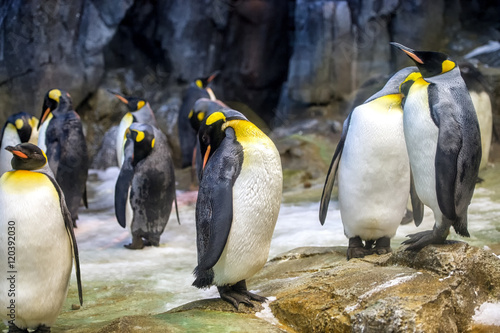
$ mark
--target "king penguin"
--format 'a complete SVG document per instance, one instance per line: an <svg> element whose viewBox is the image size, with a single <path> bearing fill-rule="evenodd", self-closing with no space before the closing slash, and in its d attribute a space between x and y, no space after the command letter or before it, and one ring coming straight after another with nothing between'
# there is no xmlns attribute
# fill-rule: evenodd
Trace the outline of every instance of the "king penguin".
<svg viewBox="0 0 500 333"><path fill-rule="evenodd" d="M391 251L390 242L405 214L410 190L410 168L403 130L403 122L402 95L399 91L400 84L409 76L419 71L416 67L409 67L399 71L391 77L383 88L360 105L353 109L344 122L341 139L335 151L327 176L320 203L320 223L324 224L336 175L338 172L338 201L345 235L349 240L347 259L360 258L372 253L383 254ZM419 214L415 219L416 225L422 221Z"/></svg>
<svg viewBox="0 0 500 333"><path fill-rule="evenodd" d="M116 146L118 167L121 167L124 159L125 132L133 122L138 122L151 125L157 127L157 123L156 118L150 106L149 102L141 98L135 97L126 97L117 93L111 92L122 102L127 105L129 111L121 119L117 132Z"/></svg>
<svg viewBox="0 0 500 333"><path fill-rule="evenodd" d="M0 272L0 305L2 309L0 317L9 327L9 332L27 332L34 329L38 332L50 332L50 327L54 324L66 298L74 259L80 304L83 303L77 242L74 235L72 218L64 199L64 194L54 178L44 153L40 148L30 143L23 143L14 147L10 146L5 148L13 154L12 163L13 170L5 173L0 179L0 234L0 261L6 265Z"/></svg>
<svg viewBox="0 0 500 333"><path fill-rule="evenodd" d="M73 109L71 97L67 92L57 89L52 89L45 95L39 126L39 133L38 144L41 149L45 151L47 156L49 165L53 172L56 180L61 188L65 196L67 205L72 217L75 228L76 222L78 218L78 209L83 198L84 204L87 208L86 187L89 165L89 160L86 142L81 121L79 116Z"/></svg>
<svg viewBox="0 0 500 333"><path fill-rule="evenodd" d="M30 142L36 145L38 138L38 129L37 131L38 122L37 118L25 112L18 112L8 117L8 118L2 130L0 138L0 176L5 172L11 170L11 164L12 154L9 153L4 149L8 146L15 146L21 143Z"/></svg>
<svg viewBox="0 0 500 333"><path fill-rule="evenodd" d="M179 222L175 189L175 179L173 162L169 150L166 136L158 129L150 125L141 123L132 123L126 132L126 140L124 152L124 161L115 186L115 211L118 222L121 226L130 230L132 235L132 243L124 246L129 249L141 249L146 245L159 246L160 237L169 219L173 202L175 201L177 216Z"/></svg>
<svg viewBox="0 0 500 333"><path fill-rule="evenodd" d="M263 303L267 298L248 292L245 281L261 269L267 261L272 236L280 207L282 192L282 172L280 156L273 142L259 129L239 112L234 110L224 110L212 114L203 121L199 133L200 146L203 159L203 168L196 207L196 217L198 264L194 271L195 279L193 285L199 288L207 288L213 285L217 286L221 298L237 308L241 302L252 307L251 299Z"/></svg>
<svg viewBox="0 0 500 333"><path fill-rule="evenodd" d="M411 84L403 83L401 90L405 96L403 121L405 138L417 195L421 201L433 210L435 221L434 229L410 235L403 244L408 244L407 250L417 251L430 244L445 244L451 225L459 235L469 237L467 226L467 211L472 198L481 160L481 140L478 122L472 101L457 64L444 53L427 51L416 51L397 43L390 43L404 52L415 62L422 76L414 80Z"/></svg>
<svg viewBox="0 0 500 333"><path fill-rule="evenodd" d="M181 106L179 109L178 122L178 132L182 156L182 162L181 167L185 168L192 165L193 159L193 152L196 145L196 141L197 131L192 128L191 121L189 115L191 114L194 105L197 100L201 98L208 98L212 100L217 99L209 85L219 73L218 70L207 77L199 78L195 79L187 88L183 95Z"/></svg>

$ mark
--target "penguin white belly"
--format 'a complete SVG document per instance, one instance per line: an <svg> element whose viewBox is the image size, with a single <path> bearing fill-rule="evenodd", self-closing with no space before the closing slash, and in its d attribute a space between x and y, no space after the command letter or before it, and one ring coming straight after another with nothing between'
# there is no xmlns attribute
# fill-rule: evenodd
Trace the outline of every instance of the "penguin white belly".
<svg viewBox="0 0 500 333"><path fill-rule="evenodd" d="M373 240L383 237L393 237L404 215L409 194L410 182L410 175L409 162L403 132L403 117L401 108L395 105L396 110L389 111L385 108L377 109L377 103L372 102L362 105L355 110L352 115L338 170L339 206L345 234L349 238L358 236L365 240Z"/></svg>
<svg viewBox="0 0 500 333"><path fill-rule="evenodd" d="M431 114L429 109L428 100L427 86L420 86L415 89L412 87L405 103L403 120L405 137L411 167L417 194L423 204L429 207L433 210L436 221L439 225L442 216L437 199L435 172L435 161L439 130L431 118Z"/></svg>
<svg viewBox="0 0 500 333"><path fill-rule="evenodd" d="M121 168L122 165L124 160L124 156L125 136L126 130L129 128L133 121L133 116L131 113L127 113L121 120L119 126L117 130L116 145L116 149L118 166Z"/></svg>
<svg viewBox="0 0 500 333"><path fill-rule="evenodd" d="M48 178L39 174L46 179L31 186L21 186L9 183L8 172L0 180L0 239L0 262L7 263L7 229L9 225L15 225L15 261L13 269L17 273L8 273L5 269L0 272L0 307L5 310L10 304L10 300L14 298L15 302L15 324L21 328L35 328L40 325L52 326L56 319L66 298L72 265L72 255L70 239L66 230L56 190ZM12 284L7 279L11 274L15 274L15 297L9 297L8 292ZM11 319L6 316L6 311L2 311L0 315L4 322Z"/></svg>
<svg viewBox="0 0 500 333"><path fill-rule="evenodd" d="M244 162L240 173L233 187L233 219L231 229L223 253L214 267L214 282L216 286L230 285L250 277L259 271L264 265L268 259L270 244L280 207L282 192L282 173L280 155L270 140L270 145L257 144L244 146Z"/></svg>
<svg viewBox="0 0 500 333"><path fill-rule="evenodd" d="M485 92L477 93L472 91L470 94L477 116L480 129L481 136L482 156L480 165L480 169L484 169L487 165L488 161L491 143L492 135L492 110L491 103L489 95Z"/></svg>
<svg viewBox="0 0 500 333"><path fill-rule="evenodd" d="M131 187L129 187L127 198L125 214L126 224L126 228L129 232L131 235L131 227L134 215L134 213L130 203L130 199Z"/></svg>
<svg viewBox="0 0 500 333"><path fill-rule="evenodd" d="M12 124L8 124L5 129L2 139L2 144L0 148L0 177L4 173L12 169L11 162L12 158L12 154L4 149L8 146L15 146L21 142L18 134L16 129Z"/></svg>
<svg viewBox="0 0 500 333"><path fill-rule="evenodd" d="M47 117L47 118L41 125L39 129L38 136L38 144L37 144L39 148L46 152L47 149L46 144L46 131L50 122L51 121L53 117L52 113L50 113Z"/></svg>

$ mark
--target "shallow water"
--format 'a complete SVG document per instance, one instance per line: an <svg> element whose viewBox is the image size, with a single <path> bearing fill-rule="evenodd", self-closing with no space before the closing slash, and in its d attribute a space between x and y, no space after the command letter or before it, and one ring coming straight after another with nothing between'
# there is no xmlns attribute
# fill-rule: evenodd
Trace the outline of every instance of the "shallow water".
<svg viewBox="0 0 500 333"><path fill-rule="evenodd" d="M195 238L196 233L194 207L196 192L178 192L181 225L178 224L173 213L162 236L160 247L133 251L122 247L130 242L129 232L119 226L114 216L113 203L113 188L118 172L117 168L93 174L95 181L89 184L89 195L94 199L89 202L91 210L81 209L76 234L79 247L84 294L84 306L79 310L71 310L71 304L77 303L76 283L73 276L65 306L52 332L62 332L67 329L114 319L120 316L161 313L191 301L219 296L216 289L200 290L190 285L194 280L192 273L197 261ZM270 258L289 250L303 246L348 246L335 200L331 202L325 226L321 226L318 219L319 201L322 185L316 185L302 193L304 198L318 197L315 201L286 200L299 203L283 203L271 245ZM485 181L478 185L469 212L469 229L471 236L466 242L481 247L496 247L500 240L500 210L499 173L497 168L490 168L481 174ZM424 221L418 229L412 224L401 226L392 242L393 248L397 248L407 234L432 228L433 222L432 211L426 210ZM465 240L452 233L450 238Z"/></svg>

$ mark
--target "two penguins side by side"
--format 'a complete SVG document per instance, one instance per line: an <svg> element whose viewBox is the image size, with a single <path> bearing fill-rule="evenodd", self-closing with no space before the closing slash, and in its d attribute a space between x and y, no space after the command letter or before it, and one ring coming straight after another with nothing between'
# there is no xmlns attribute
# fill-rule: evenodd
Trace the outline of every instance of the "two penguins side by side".
<svg viewBox="0 0 500 333"><path fill-rule="evenodd" d="M360 257L373 253L385 253L390 250L390 240L394 235L404 214L410 192L415 222L418 227L423 217L423 204L429 207L434 211L435 223L433 230L416 233L403 243L408 245L407 250L419 250L427 245L444 243L452 226L459 235L468 236L467 225L467 210L471 200L481 160L481 137L476 113L469 93L456 63L443 53L426 51L416 51L396 43L391 44L406 53L415 63L417 67L403 69L395 74L381 91L353 110L346 120L340 141L335 152L327 175L320 206L320 223L324 223L335 178L338 173L339 205L345 233L349 240L347 258Z"/></svg>

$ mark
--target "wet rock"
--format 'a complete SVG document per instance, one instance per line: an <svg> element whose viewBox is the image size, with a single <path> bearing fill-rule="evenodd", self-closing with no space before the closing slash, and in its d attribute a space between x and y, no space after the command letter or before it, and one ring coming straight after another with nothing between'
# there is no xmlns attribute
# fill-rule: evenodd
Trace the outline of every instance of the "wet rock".
<svg viewBox="0 0 500 333"><path fill-rule="evenodd" d="M366 331L375 332L405 331L422 332L460 332L470 330L472 316L476 307L489 300L497 300L500 296L500 260L494 255L463 243L457 243L452 245L436 246L428 246L418 253L406 252L401 248L393 254L373 256L347 261L336 253L322 254L315 249L314 262L312 266L300 264L293 268L288 260L271 261L265 268L262 274L267 275L273 274L274 279L296 276L301 271L300 277L293 279L276 291L277 300L270 304L275 316L283 323L300 332L362 332ZM328 265L318 267L318 262L325 261L325 257L330 259ZM277 269L282 265L288 265L288 270ZM279 274L269 273L274 270Z"/></svg>

